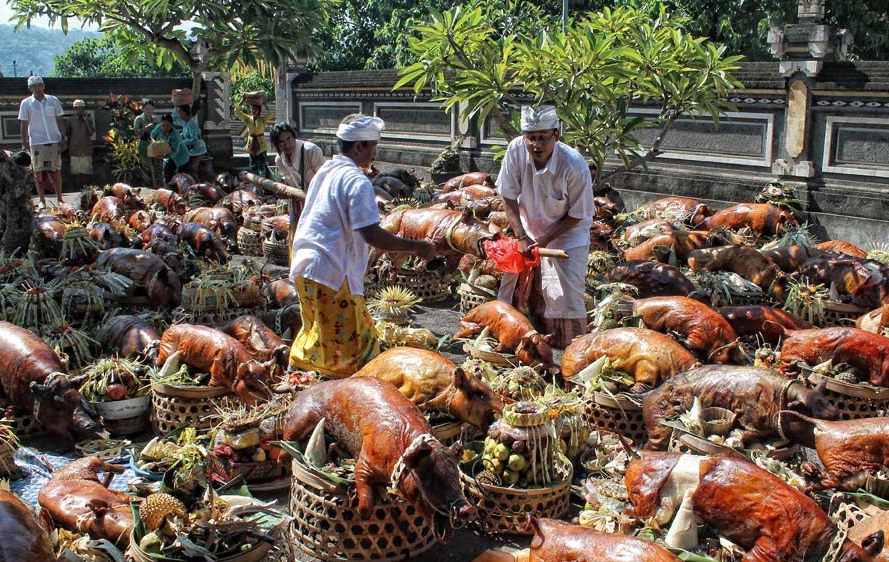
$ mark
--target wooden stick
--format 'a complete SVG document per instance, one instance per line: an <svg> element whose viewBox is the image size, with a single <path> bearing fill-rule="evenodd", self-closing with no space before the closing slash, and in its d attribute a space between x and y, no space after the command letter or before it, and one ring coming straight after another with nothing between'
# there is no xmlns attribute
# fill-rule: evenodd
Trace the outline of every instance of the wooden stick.
<svg viewBox="0 0 889 562"><path fill-rule="evenodd" d="M545 257L559 259L568 259L569 257L565 251L558 249L542 248L538 248L539 254L541 257Z"/></svg>
<svg viewBox="0 0 889 562"><path fill-rule="evenodd" d="M282 196L300 199L305 201L306 195L304 191L282 183L273 181L251 173L246 171L241 171L238 176L241 181L246 181Z"/></svg>

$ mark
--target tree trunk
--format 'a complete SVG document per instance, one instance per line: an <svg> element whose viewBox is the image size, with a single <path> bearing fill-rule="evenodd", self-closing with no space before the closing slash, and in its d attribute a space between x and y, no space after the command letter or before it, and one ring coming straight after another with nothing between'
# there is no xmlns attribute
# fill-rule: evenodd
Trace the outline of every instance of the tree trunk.
<svg viewBox="0 0 889 562"><path fill-rule="evenodd" d="M0 151L0 184L2 191L2 198L0 198L0 233L2 237L0 241L0 251L7 255L17 252L21 257L28 251L33 229L33 219L30 202L33 184L33 177L28 168L16 165L4 153Z"/></svg>

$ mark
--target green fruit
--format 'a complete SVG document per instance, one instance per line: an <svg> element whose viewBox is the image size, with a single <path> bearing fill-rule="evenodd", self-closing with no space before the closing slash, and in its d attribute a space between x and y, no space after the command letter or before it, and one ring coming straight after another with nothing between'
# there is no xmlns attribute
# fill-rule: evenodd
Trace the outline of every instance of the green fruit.
<svg viewBox="0 0 889 562"><path fill-rule="evenodd" d="M508 466L511 471L521 472L526 466L527 464L526 458L521 455L517 454L511 454L508 459Z"/></svg>
<svg viewBox="0 0 889 562"><path fill-rule="evenodd" d="M507 470L502 472L502 479L505 485L513 485L517 483L519 479L519 473L515 471L511 470Z"/></svg>
<svg viewBox="0 0 889 562"><path fill-rule="evenodd" d="M510 454L510 449L506 445L502 444L498 444L495 449L495 455L498 460L502 462L506 462L509 458Z"/></svg>

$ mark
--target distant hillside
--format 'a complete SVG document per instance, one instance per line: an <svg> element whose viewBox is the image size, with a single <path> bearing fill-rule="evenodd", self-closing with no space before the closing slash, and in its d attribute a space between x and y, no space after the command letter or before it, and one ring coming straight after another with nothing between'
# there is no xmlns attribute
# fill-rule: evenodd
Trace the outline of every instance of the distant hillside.
<svg viewBox="0 0 889 562"><path fill-rule="evenodd" d="M14 25L0 24L0 72L7 77L13 77L13 60L16 60L16 76L26 76L32 73L44 76L48 76L52 70L55 57L64 52L73 43L82 39L92 37L101 37L102 33L70 29L67 35L60 30L40 28L23 29L18 32L14 32Z"/></svg>

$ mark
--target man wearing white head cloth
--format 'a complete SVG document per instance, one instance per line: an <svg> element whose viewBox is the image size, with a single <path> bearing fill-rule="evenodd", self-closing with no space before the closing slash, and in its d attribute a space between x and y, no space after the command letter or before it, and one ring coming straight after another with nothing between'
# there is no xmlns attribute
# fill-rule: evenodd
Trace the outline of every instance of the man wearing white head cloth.
<svg viewBox="0 0 889 562"><path fill-rule="evenodd" d="M526 252L535 246L564 250L570 257L566 260L542 258L539 270L524 274L504 274L498 298L521 306L526 303L531 307L532 319L540 316L554 346L564 348L575 337L585 332L586 320L584 293L589 247L589 233L594 217L594 199L591 174L585 158L575 150L559 141L559 123L554 106L529 107L524 106L521 113L521 128L524 134L510 142L496 182L512 229L519 240L520 251ZM543 298L530 298L531 294L538 294Z"/></svg>
<svg viewBox="0 0 889 562"><path fill-rule="evenodd" d="M433 258L435 246L430 241L410 240L392 235L381 228L373 187L361 168L370 168L385 124L378 118L354 113L343 119L338 129L339 154L323 164L311 181L302 213L294 238L290 272L300 300L302 326L291 347L290 363L293 368L317 371L327 376L338 378L349 377L380 352L375 327L364 300L364 279L369 257L369 245L385 251L414 253L424 259Z"/></svg>
<svg viewBox="0 0 889 562"><path fill-rule="evenodd" d="M43 78L37 76L30 76L27 81L28 89L33 94L21 101L18 118L21 122L22 146L24 150L30 152L39 200L39 208L45 208L45 192L47 185L55 192L58 202L62 204L61 171L61 154L65 149L66 142L65 135L66 127L62 118L63 112L60 101L54 96L45 94Z"/></svg>

